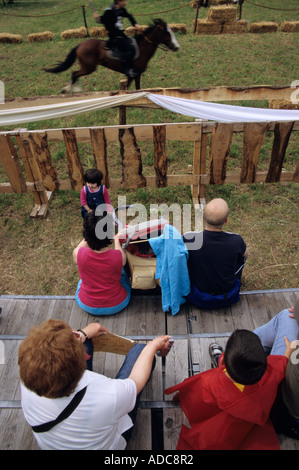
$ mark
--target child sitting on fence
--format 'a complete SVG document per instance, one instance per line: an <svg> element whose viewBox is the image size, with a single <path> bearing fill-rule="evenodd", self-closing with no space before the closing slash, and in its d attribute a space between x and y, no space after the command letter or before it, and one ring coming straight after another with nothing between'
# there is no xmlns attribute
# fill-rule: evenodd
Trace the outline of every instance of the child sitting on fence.
<svg viewBox="0 0 299 470"><path fill-rule="evenodd" d="M87 170L84 175L85 186L82 188L80 197L81 205L81 214L84 220L87 213L95 211L98 206L105 203L108 209L111 204L109 194L107 189L105 185L101 184L103 177L102 172L95 168Z"/></svg>

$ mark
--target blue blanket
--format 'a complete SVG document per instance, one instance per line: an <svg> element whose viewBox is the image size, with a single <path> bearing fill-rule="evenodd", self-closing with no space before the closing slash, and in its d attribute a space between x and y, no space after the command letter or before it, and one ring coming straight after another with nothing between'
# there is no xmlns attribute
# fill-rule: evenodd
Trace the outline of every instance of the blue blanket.
<svg viewBox="0 0 299 470"><path fill-rule="evenodd" d="M162 299L162 307L164 312L171 310L173 316L179 312L181 304L186 302L185 298L189 293L191 289L187 265L188 255L188 251L181 235L172 225L165 225L162 236L148 240L157 258L157 264L155 278L160 280Z"/></svg>

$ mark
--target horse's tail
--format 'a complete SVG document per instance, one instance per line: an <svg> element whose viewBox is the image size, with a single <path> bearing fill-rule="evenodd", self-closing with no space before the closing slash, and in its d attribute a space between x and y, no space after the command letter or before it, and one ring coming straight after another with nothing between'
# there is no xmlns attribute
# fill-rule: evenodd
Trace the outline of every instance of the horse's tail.
<svg viewBox="0 0 299 470"><path fill-rule="evenodd" d="M77 58L76 53L78 45L71 50L64 61L60 63L56 66L52 68L43 68L44 71L52 73L59 73L65 71L71 67Z"/></svg>

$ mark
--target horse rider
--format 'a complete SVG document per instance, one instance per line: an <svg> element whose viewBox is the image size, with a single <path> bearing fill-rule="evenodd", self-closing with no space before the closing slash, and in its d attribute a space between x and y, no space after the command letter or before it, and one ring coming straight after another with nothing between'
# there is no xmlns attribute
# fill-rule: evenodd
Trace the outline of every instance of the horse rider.
<svg viewBox="0 0 299 470"><path fill-rule="evenodd" d="M128 18L132 25L139 30L140 28L139 24L135 20L134 18L126 9L127 0L114 0L114 3L104 10L104 14L100 17L98 13L94 13L93 17L97 20L100 20L108 32L109 39L106 45L110 48L117 48L121 53L122 60L125 62L125 74L129 77L133 78L138 74L134 71L133 60L135 53L135 49L130 40L125 34L122 22L123 18Z"/></svg>

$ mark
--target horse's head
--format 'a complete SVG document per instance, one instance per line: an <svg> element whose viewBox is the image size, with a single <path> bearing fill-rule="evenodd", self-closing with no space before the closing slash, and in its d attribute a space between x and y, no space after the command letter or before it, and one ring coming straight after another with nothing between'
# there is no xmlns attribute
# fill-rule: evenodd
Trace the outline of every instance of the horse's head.
<svg viewBox="0 0 299 470"><path fill-rule="evenodd" d="M154 29L156 33L156 38L158 42L164 45L168 48L173 51L176 51L181 47L176 39L174 34L170 27L162 20L161 19L157 19L155 20L154 21Z"/></svg>

